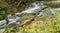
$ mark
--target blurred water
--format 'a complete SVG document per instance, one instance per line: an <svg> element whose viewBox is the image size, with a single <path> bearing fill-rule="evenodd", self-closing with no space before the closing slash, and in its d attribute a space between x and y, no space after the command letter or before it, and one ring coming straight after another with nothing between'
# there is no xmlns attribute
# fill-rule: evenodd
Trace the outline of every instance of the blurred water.
<svg viewBox="0 0 60 33"><path fill-rule="evenodd" d="M42 17L42 18L53 13L53 12L60 12L60 8L52 8L53 9L45 8L45 7L49 7L45 5L43 3L37 3L36 1L35 3L32 3L33 7L28 7L29 8L19 13L19 12L15 13L15 15L12 17L11 13L10 15L7 15L8 18L8 21L9 23L8 24L17 23L17 22L20 22L20 17L22 17L24 13L37 13L37 12L40 13L37 15L38 17ZM6 20L2 20L0 21L0 24L2 27L5 26L5 25L2 24L6 24L7 21ZM45 8L44 11L42 9ZM41 12L40 12L41 11ZM22 16L21 15L22 15Z"/></svg>
<svg viewBox="0 0 60 33"><path fill-rule="evenodd" d="M56 8L50 9L52 8L46 8L45 10L39 13L40 14L36 16L40 16L38 17L42 18L54 13L55 12L60 12L60 8Z"/></svg>
<svg viewBox="0 0 60 33"><path fill-rule="evenodd" d="M48 6L44 5L43 4L43 3L40 4L37 2L33 3L32 2L33 7L27 7L29 8L25 10L21 13L34 13L38 12L44 8Z"/></svg>

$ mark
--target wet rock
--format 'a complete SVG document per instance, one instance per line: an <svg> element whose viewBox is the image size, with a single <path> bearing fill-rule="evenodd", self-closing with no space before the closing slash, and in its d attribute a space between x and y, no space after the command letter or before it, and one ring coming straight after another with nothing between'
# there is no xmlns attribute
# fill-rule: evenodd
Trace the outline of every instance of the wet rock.
<svg viewBox="0 0 60 33"><path fill-rule="evenodd" d="M7 27L6 26L6 22L8 21L4 20L1 20L0 23L0 29Z"/></svg>
<svg viewBox="0 0 60 33"><path fill-rule="evenodd" d="M52 8L48 8L44 9L41 13L40 11L39 15L36 15L42 18L54 13L55 12L60 12L60 8L56 8L50 9Z"/></svg>
<svg viewBox="0 0 60 33"><path fill-rule="evenodd" d="M6 24L7 21L5 20L1 20L0 23L0 25L2 25Z"/></svg>

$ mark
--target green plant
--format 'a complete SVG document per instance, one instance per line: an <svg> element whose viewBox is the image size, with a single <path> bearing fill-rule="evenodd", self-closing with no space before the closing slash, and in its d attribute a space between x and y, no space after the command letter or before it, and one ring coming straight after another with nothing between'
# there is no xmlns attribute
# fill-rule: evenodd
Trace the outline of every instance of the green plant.
<svg viewBox="0 0 60 33"><path fill-rule="evenodd" d="M6 16L6 9L5 8L1 8L0 11L0 20L5 18Z"/></svg>

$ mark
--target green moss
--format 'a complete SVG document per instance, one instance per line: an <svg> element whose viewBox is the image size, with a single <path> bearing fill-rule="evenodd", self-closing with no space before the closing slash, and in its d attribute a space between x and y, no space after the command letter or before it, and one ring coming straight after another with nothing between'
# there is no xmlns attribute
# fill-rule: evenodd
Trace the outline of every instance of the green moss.
<svg viewBox="0 0 60 33"><path fill-rule="evenodd" d="M27 19L28 17L29 16L24 16L20 18L21 22L23 19L23 21Z"/></svg>

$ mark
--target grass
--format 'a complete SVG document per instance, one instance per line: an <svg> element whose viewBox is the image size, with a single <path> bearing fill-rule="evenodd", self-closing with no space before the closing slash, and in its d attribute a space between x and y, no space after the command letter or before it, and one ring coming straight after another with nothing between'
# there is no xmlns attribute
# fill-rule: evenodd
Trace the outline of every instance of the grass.
<svg viewBox="0 0 60 33"><path fill-rule="evenodd" d="M21 26L20 29L19 33L60 33L60 19L59 15L60 16L59 12L56 12L55 16L58 16L56 18L51 18L51 16L49 20L49 18L44 19L46 20L35 21L32 23L26 26L25 24L22 28Z"/></svg>
<svg viewBox="0 0 60 33"><path fill-rule="evenodd" d="M55 16L56 14L56 18L50 18L52 17L48 18L50 17L45 18L45 20L41 20L40 18L37 17L35 21L34 20L31 24L27 25L22 26L24 27L12 28L6 28L4 32L5 33L60 33L60 17L58 16L60 16L59 12L56 12ZM38 20L39 18L40 20ZM24 18L24 17L23 16L23 18Z"/></svg>
<svg viewBox="0 0 60 33"><path fill-rule="evenodd" d="M24 25L23 27L18 27L17 30L12 29L13 31L15 31L15 33L60 33L60 15L59 12L56 12L54 17L50 15L50 16L45 18L45 20L42 20L40 19L40 20L38 20L39 18L38 17L36 18L37 19L30 24L29 25ZM8 29L7 32L9 32L10 31L10 33L12 33L11 28ZM53 18L56 17L56 18ZM18 31L17 31L18 30Z"/></svg>
<svg viewBox="0 0 60 33"><path fill-rule="evenodd" d="M57 13L52 13L55 15L50 15L42 19L38 17L36 17L34 21L31 22L33 23L26 25L25 25L22 27L12 28L14 27L8 28L4 28L0 33L60 33L60 12L55 12ZM20 20L24 21L24 20L28 19L29 16L27 15L25 16L23 16ZM11 13L17 12L15 11L18 10L13 7L10 8L12 9L8 9L12 12ZM22 4L20 8L19 6L19 9L21 12L24 8L25 10L25 5L23 3L23 7ZM8 6L2 3L0 3L0 7L5 8L3 7L7 7ZM30 3L30 1L28 2L27 1L23 2L25 3L25 2ZM13 2L10 2L7 0L7 2L11 3ZM2 20L2 16L0 16L1 18ZM33 2L35 0L31 1ZM2 12L3 14L5 13L3 12ZM9 13L10 13L10 12L9 12Z"/></svg>

